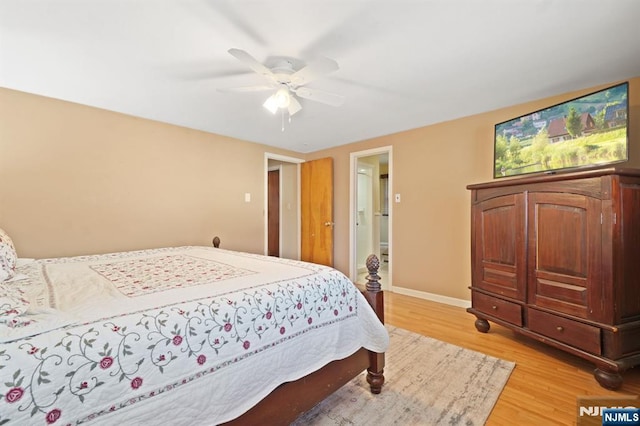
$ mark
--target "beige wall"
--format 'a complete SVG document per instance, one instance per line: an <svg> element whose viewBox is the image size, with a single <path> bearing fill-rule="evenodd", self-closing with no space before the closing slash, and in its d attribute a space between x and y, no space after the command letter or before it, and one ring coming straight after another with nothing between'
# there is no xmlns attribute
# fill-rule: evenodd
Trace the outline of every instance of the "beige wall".
<svg viewBox="0 0 640 426"><path fill-rule="evenodd" d="M260 145L0 88L0 223L14 238L20 257L57 256L184 244L209 244L213 235L220 235L223 247L261 253L264 246L264 152L311 159L329 156L334 157L335 266L347 274L349 258L349 153L387 145L393 146L393 192L402 194L402 203L393 205L393 286L467 300L470 281L470 197L465 185L492 180L493 132L495 124L604 87L602 86L318 152L305 156ZM640 165L640 77L630 80L630 165ZM252 202L244 203L244 193L251 192Z"/></svg>
<svg viewBox="0 0 640 426"><path fill-rule="evenodd" d="M75 104L0 88L0 224L13 238L19 255L23 257L43 257L105 252L172 245L209 244L215 234L222 238L222 247L260 253L264 251L264 152L300 157L294 153L260 145ZM244 193L251 193L251 203L244 202Z"/></svg>
<svg viewBox="0 0 640 426"><path fill-rule="evenodd" d="M334 157L334 171L335 267L348 272L349 228L349 153L389 145L393 146L393 193L401 193L401 204L393 203L393 260L393 286L407 289L465 300L469 300L470 270L470 195L466 188L468 184L492 180L494 125L499 123L611 85L601 86L438 124L314 153L307 158ZM630 160L626 166L640 166L640 77L630 80Z"/></svg>

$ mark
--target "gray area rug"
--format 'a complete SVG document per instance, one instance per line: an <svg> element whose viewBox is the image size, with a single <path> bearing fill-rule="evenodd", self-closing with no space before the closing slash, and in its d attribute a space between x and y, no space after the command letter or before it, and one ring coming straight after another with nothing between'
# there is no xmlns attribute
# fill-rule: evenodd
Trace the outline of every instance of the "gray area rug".
<svg viewBox="0 0 640 426"><path fill-rule="evenodd" d="M481 425L485 423L516 363L506 361L404 330L386 325L390 335L390 347L386 354L385 379L381 394L371 395L364 372L292 423L297 426L308 425Z"/></svg>

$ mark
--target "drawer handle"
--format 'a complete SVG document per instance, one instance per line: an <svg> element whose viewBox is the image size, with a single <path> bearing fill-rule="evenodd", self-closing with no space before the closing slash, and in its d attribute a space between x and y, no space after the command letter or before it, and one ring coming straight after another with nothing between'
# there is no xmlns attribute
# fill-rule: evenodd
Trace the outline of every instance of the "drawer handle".
<svg viewBox="0 0 640 426"><path fill-rule="evenodd" d="M556 327L557 331L561 332L565 329L561 326L558 326Z"/></svg>
<svg viewBox="0 0 640 426"><path fill-rule="evenodd" d="M493 310L497 310L497 306L495 305L493 305L492 308Z"/></svg>

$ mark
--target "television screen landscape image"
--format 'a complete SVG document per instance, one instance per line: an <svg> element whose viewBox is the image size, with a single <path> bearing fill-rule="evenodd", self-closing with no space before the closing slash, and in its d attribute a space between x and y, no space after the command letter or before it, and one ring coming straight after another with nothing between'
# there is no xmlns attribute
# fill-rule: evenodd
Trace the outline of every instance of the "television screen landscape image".
<svg viewBox="0 0 640 426"><path fill-rule="evenodd" d="M628 160L628 83L626 82L587 95L564 102L539 111L497 124L495 128L494 153L494 177L497 178L535 173L550 173L556 170L600 166Z"/></svg>

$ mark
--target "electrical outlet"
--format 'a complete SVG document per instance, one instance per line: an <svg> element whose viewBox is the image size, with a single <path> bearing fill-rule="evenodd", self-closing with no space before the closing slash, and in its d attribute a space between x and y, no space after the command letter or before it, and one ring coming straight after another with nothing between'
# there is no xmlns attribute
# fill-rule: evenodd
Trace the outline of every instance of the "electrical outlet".
<svg viewBox="0 0 640 426"><path fill-rule="evenodd" d="M400 193L396 193L395 196L395 201L396 203L400 203L401 199L401 197Z"/></svg>

